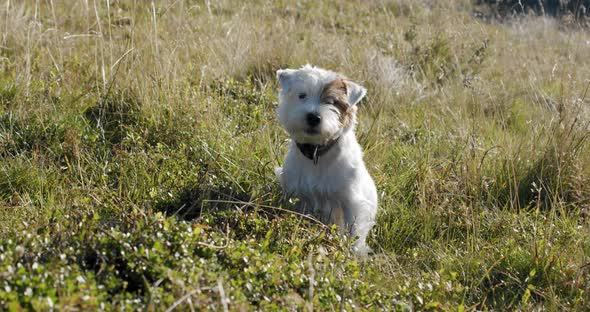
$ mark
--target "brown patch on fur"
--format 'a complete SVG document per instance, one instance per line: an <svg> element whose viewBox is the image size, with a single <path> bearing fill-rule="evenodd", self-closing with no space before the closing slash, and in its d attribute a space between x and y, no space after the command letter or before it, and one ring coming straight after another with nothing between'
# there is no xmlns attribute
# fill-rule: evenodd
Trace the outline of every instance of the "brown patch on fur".
<svg viewBox="0 0 590 312"><path fill-rule="evenodd" d="M344 128L348 127L351 123L354 115L356 111L356 107L354 106L351 107L348 102L347 92L347 88L346 84L343 79L338 78L324 87L320 99L320 103L334 105L340 112L340 122Z"/></svg>

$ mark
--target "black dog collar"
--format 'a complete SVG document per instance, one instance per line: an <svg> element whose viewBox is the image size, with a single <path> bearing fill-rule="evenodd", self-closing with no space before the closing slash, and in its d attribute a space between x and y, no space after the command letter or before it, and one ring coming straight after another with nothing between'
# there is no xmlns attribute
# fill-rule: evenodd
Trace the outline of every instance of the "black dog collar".
<svg viewBox="0 0 590 312"><path fill-rule="evenodd" d="M322 145L310 144L304 144L296 142L298 148L304 156L313 161L314 165L317 165L320 156L324 155L327 152L336 144L339 138L329 140L326 144Z"/></svg>

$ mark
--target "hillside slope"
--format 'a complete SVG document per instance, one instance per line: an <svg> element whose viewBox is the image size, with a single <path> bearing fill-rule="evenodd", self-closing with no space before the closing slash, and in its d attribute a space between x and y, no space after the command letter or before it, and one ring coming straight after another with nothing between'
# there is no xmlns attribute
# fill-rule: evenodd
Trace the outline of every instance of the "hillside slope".
<svg viewBox="0 0 590 312"><path fill-rule="evenodd" d="M295 310L535 310L584 310L590 303L590 159L588 147L590 93L590 32L541 17L517 17L504 24L489 24L474 18L470 1L249 1L248 5L229 1L24 1L0 3L0 310ZM341 72L370 90L360 109L358 138L365 151L365 160L381 196L378 219L369 241L376 253L368 258L355 257L335 229L292 211L292 203L284 201L273 172L286 153L287 137L276 121L276 70L310 63Z"/></svg>

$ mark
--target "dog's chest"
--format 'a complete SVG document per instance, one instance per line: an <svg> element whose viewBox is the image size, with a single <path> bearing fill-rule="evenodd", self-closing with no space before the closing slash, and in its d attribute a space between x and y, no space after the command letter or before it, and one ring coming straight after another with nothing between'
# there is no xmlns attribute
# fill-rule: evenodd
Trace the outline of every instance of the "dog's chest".
<svg viewBox="0 0 590 312"><path fill-rule="evenodd" d="M355 180L355 169L349 162L343 161L330 161L327 159L320 159L318 164L314 165L312 162L305 159L293 159L293 163L285 163L284 181L286 186L292 193L310 196L329 196L338 193L344 192Z"/></svg>

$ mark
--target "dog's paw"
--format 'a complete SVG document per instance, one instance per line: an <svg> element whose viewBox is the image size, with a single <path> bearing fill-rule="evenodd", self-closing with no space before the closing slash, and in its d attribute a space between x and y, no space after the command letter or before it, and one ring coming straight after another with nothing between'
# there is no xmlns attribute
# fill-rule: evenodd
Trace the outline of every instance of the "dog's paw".
<svg viewBox="0 0 590 312"><path fill-rule="evenodd" d="M281 167L275 167L274 170L275 175L278 181L281 181L282 180L283 168Z"/></svg>
<svg viewBox="0 0 590 312"><path fill-rule="evenodd" d="M371 255L374 253L372 248L371 248L365 243L358 243L360 244L355 244L352 249L353 252L358 255L364 257Z"/></svg>

